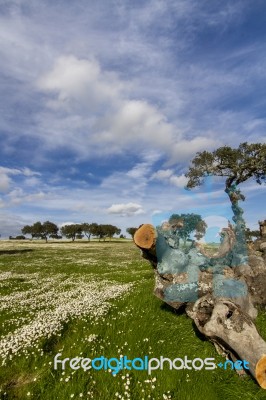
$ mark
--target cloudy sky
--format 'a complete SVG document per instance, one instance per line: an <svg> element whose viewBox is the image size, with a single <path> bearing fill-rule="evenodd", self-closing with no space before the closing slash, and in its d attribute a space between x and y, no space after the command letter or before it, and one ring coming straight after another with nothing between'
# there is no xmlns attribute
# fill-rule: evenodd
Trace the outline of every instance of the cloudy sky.
<svg viewBox="0 0 266 400"><path fill-rule="evenodd" d="M0 232L2 237L18 234L23 225L48 219L58 224L69 222L85 222L112 223L123 229L146 222L154 222L155 215L208 208L209 220L227 217L221 210L228 204L221 182L214 182L192 193L183 189L186 182L184 175L193 156L199 151L225 145L237 146L242 142L265 142L266 111L266 4L264 0L149 0L76 0L0 0ZM243 186L247 198L244 207L248 224L254 229L258 219L265 219L265 189L250 182Z"/></svg>

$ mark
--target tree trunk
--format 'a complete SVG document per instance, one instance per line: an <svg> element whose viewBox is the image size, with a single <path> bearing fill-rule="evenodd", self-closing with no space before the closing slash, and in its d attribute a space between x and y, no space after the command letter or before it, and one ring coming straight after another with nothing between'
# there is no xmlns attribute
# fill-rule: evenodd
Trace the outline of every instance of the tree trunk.
<svg viewBox="0 0 266 400"><path fill-rule="evenodd" d="M248 367L250 372L262 388L266 389L266 344L259 334L250 316L245 313L240 307L230 300L221 298L217 299L213 299L210 295L206 295L198 300L195 304L192 311L188 314L194 321L197 327L201 333L208 337L208 339L217 344L223 349L227 349L227 353L234 359L236 355L241 360L245 360L249 363Z"/></svg>
<svg viewBox="0 0 266 400"><path fill-rule="evenodd" d="M237 185L233 184L226 188L225 191L229 197L231 203L231 207L233 212L233 220L235 224L235 228L234 229L236 238L236 242L233 251L233 258L231 261L231 266L243 265L248 263L248 256L246 240L245 233L245 221L243 217L243 209L239 205L239 200L244 200L244 196L241 193L239 189L237 189Z"/></svg>

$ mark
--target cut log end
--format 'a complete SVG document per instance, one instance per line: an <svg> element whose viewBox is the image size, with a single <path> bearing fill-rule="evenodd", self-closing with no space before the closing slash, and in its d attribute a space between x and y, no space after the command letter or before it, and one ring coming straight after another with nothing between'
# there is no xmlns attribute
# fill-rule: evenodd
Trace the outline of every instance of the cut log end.
<svg viewBox="0 0 266 400"><path fill-rule="evenodd" d="M155 246L157 234L155 228L150 224L144 224L135 232L134 237L134 241L137 246L143 249L147 249L147 250L151 249Z"/></svg>
<svg viewBox="0 0 266 400"><path fill-rule="evenodd" d="M256 379L260 386L264 389L266 389L266 355L263 355L257 363L256 365L255 376L256 374Z"/></svg>

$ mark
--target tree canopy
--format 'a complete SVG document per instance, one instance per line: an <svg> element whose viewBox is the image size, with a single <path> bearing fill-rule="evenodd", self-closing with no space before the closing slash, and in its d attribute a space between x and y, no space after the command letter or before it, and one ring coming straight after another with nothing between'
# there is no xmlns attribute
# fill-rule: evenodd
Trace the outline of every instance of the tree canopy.
<svg viewBox="0 0 266 400"><path fill-rule="evenodd" d="M83 223L82 226L82 230L85 236L90 240L91 236L97 236L97 232L98 224L96 223Z"/></svg>
<svg viewBox="0 0 266 400"><path fill-rule="evenodd" d="M173 230L177 232L179 237L183 239L185 243L189 239L190 235L194 232L194 237L195 236L197 240L201 239L204 235L206 231L207 225L200 215L192 213L188 213L186 214L173 214L169 219L169 223Z"/></svg>
<svg viewBox="0 0 266 400"><path fill-rule="evenodd" d="M193 188L202 184L206 176L211 175L226 177L226 190L232 202L240 199L244 200L244 196L240 194L239 190L233 197L231 189L246 181L250 178L254 178L258 184L266 181L266 144L256 143L255 144L245 142L240 144L238 148L235 149L228 146L223 146L212 152L204 151L198 153L192 161L189 170L186 175L189 179L187 184L187 188Z"/></svg>
<svg viewBox="0 0 266 400"><path fill-rule="evenodd" d="M61 227L61 234L69 239L73 240L74 242L76 238L81 236L82 234L82 225L80 224L68 224L70 225L65 225Z"/></svg>
<svg viewBox="0 0 266 400"><path fill-rule="evenodd" d="M41 238L46 240L47 243L48 237L55 235L57 235L59 229L55 223L49 221L45 221L43 224L39 221L31 225L27 225L22 228L21 231L24 235L30 234L33 238Z"/></svg>
<svg viewBox="0 0 266 400"><path fill-rule="evenodd" d="M135 233L138 229L139 228L134 227L130 227L126 229L126 232L131 235L132 239Z"/></svg>
<svg viewBox="0 0 266 400"><path fill-rule="evenodd" d="M73 241L76 239L81 239L85 236L90 240L91 236L98 237L100 241L100 239L104 239L108 237L110 239L115 235L120 235L121 229L116 226L109 224L85 223L80 224L68 224L61 227L61 234L67 238ZM24 235L30 235L34 238L39 238L43 239L48 240L48 237L56 239L60 239L63 237L58 235L59 227L58 229L57 225L49 221L44 222L43 224L39 221L31 225L25 225L21 230Z"/></svg>

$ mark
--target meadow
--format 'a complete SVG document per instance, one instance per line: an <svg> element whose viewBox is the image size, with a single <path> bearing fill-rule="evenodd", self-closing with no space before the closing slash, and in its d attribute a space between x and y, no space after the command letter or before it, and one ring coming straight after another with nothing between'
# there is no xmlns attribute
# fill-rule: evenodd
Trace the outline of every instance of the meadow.
<svg viewBox="0 0 266 400"><path fill-rule="evenodd" d="M91 399L102 400L129 399L133 400L150 399L206 400L239 399L243 400L266 399L266 391L260 388L251 376L240 377L231 369L199 370L170 370L166 367L162 370L155 370L149 375L146 370L122 370L114 375L110 369L96 370L71 369L68 363L65 369L54 369L54 356L60 352L62 358L86 357L90 358L104 356L108 358L126 356L131 359L146 356L159 358L163 356L171 359L187 357L191 359L213 357L217 363L225 360L216 353L214 346L201 336L186 315L176 312L153 295L154 277L150 264L142 258L139 251L131 241L93 242L45 242L37 241L0 241L0 382L0 399ZM257 324L260 333L266 340L266 311L260 311Z"/></svg>

